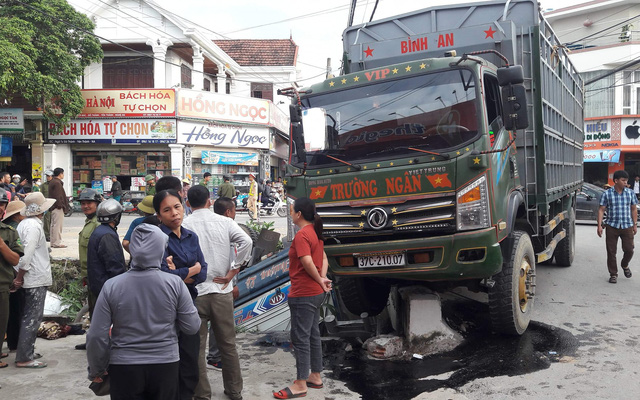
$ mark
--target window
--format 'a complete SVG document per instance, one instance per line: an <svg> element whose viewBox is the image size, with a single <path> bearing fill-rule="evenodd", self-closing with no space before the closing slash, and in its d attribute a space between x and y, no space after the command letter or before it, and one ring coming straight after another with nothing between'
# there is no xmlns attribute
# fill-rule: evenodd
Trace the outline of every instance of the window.
<svg viewBox="0 0 640 400"><path fill-rule="evenodd" d="M251 83L251 96L255 98L260 98L269 100L273 101L273 83Z"/></svg>
<svg viewBox="0 0 640 400"><path fill-rule="evenodd" d="M191 88L193 87L192 82L192 75L191 70L187 65L183 64L181 66L181 87L184 88Z"/></svg>
<svg viewBox="0 0 640 400"><path fill-rule="evenodd" d="M104 57L102 65L102 81L104 89L125 88L154 88L153 65L153 59L142 56L138 57Z"/></svg>
<svg viewBox="0 0 640 400"><path fill-rule="evenodd" d="M623 95L622 100L622 115L640 114L640 71L627 70L622 72L622 81L623 85L622 92Z"/></svg>
<svg viewBox="0 0 640 400"><path fill-rule="evenodd" d="M211 91L211 81L207 79L204 79L203 82L203 87L204 91Z"/></svg>
<svg viewBox="0 0 640 400"><path fill-rule="evenodd" d="M615 85L620 84L615 74L596 81L592 84L585 87L584 118L607 116L615 114ZM585 81L602 76L608 70L601 70L582 73L581 76Z"/></svg>

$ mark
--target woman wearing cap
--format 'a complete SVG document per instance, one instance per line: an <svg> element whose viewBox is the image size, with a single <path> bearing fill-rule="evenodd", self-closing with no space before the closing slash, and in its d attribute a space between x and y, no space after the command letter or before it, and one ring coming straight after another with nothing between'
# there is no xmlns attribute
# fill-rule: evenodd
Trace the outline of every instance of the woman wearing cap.
<svg viewBox="0 0 640 400"><path fill-rule="evenodd" d="M148 217L154 215L155 211L153 207L153 195L149 195L144 198L138 205L137 207L140 212L142 216L133 220L130 225L128 230L124 237L122 244L124 249L130 254L129 247L132 233L137 226L143 223L144 220Z"/></svg>
<svg viewBox="0 0 640 400"><path fill-rule="evenodd" d="M25 196L25 207L20 213L27 218L20 222L17 230L25 249L24 254L16 268L18 273L13 285L17 288L23 287L25 291L25 302L23 315L21 323L16 358L16 368L42 368L48 365L44 362L34 360L34 347L37 334L42 318L47 289L52 283L51 266L42 223L43 214L55 203L55 199L46 199L39 191Z"/></svg>
<svg viewBox="0 0 640 400"><path fill-rule="evenodd" d="M320 315L320 307L325 298L325 294L331 290L331 281L326 276L328 268L328 261L324 250L322 232L323 226L322 221L316 212L314 202L307 197L297 198L290 211L292 220L300 229L293 239L289 252L289 272L291 284L288 300L291 316L291 342L294 348L294 353L296 361L297 377L293 384L277 392L273 392L273 396L278 399L285 399L302 397L306 396L308 388L320 389L324 386L320 374L322 370L322 349L318 324Z"/></svg>

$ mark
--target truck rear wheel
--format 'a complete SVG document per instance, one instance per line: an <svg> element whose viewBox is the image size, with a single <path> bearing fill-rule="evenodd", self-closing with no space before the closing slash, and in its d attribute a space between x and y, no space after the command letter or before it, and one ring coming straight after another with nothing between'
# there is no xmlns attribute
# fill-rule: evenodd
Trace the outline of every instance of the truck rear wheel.
<svg viewBox="0 0 640 400"><path fill-rule="evenodd" d="M489 291L489 309L493 330L498 333L514 335L522 335L526 330L530 321L534 303L535 285L535 255L531 240L527 233L520 231L514 231L512 235L512 246L509 252L509 258L504 261L502 271L493 277L495 284Z"/></svg>
<svg viewBox="0 0 640 400"><path fill-rule="evenodd" d="M566 232L565 238L559 243L554 252L556 264L562 266L568 267L572 265L575 253L575 211L573 207L569 213L569 217L562 222L564 228Z"/></svg>
<svg viewBox="0 0 640 400"><path fill-rule="evenodd" d="M336 288L345 307L352 313L359 316L363 313L367 313L370 316L378 315L386 307L390 290L390 286L370 278L348 278L340 277L337 281Z"/></svg>

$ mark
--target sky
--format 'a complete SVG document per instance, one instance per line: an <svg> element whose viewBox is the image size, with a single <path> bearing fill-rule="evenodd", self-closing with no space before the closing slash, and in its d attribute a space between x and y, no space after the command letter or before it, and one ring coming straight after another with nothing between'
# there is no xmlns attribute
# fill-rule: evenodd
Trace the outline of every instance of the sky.
<svg viewBox="0 0 640 400"><path fill-rule="evenodd" d="M231 1L209 0L185 0L178 2L174 0L154 0L162 7L178 15L196 23L219 35L217 38L238 39L286 39L291 37L299 47L298 57L299 83L304 86L321 81L325 76L328 57L334 75L338 75L342 56L342 33L347 26L350 0L297 1L285 0L237 0ZM436 5L471 2L458 0L380 0L373 19L376 20ZM376 0L358 0L353 24L357 25L369 21ZM542 6L548 8L551 4L555 9L585 2L577 0L542 0ZM99 0L89 0L95 4Z"/></svg>

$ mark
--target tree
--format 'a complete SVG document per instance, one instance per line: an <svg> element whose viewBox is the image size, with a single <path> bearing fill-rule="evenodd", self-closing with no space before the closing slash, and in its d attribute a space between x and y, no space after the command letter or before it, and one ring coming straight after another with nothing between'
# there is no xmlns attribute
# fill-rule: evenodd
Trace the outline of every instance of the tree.
<svg viewBox="0 0 640 400"><path fill-rule="evenodd" d="M34 106L41 107L46 118L60 126L80 113L84 104L78 84L87 66L102 59L103 54L100 42L92 33L95 26L85 15L78 12L64 0L0 0L0 98L10 99L17 95L21 95Z"/></svg>

